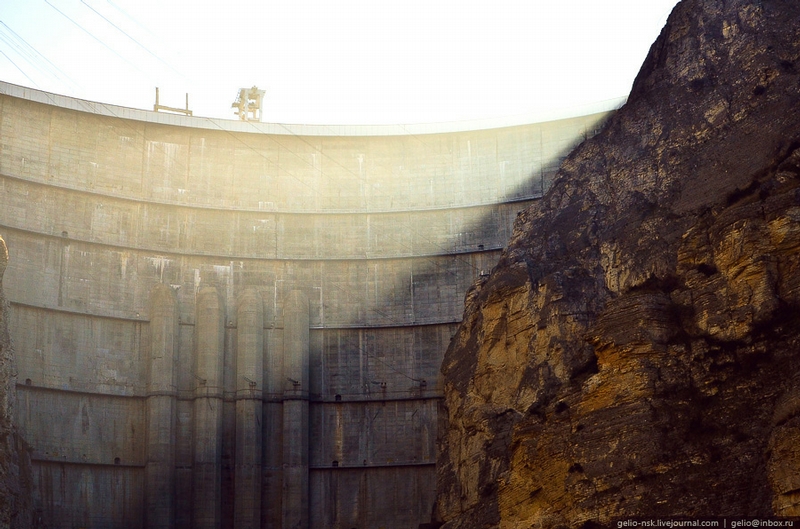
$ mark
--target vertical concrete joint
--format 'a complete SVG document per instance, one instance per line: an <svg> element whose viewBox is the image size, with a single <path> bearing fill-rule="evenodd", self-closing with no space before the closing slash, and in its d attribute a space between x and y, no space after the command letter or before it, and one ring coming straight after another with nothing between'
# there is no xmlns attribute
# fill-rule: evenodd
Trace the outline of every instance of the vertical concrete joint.
<svg viewBox="0 0 800 529"><path fill-rule="evenodd" d="M262 409L263 373L264 314L262 297L256 289L246 289L238 300L237 323L236 380L236 417L234 526L238 529L261 529L261 520Z"/></svg>
<svg viewBox="0 0 800 529"><path fill-rule="evenodd" d="M147 384L147 459L145 471L145 526L149 529L167 529L175 526L176 507L175 502L176 423L177 397L177 364L179 341L179 309L175 294L169 286L159 284L152 288L150 295L150 345Z"/></svg>
<svg viewBox="0 0 800 529"><path fill-rule="evenodd" d="M195 387L193 429L193 529L218 529L221 524L222 450L223 404L224 307L216 287L204 287L197 293L194 338L194 371Z"/></svg>
<svg viewBox="0 0 800 529"><path fill-rule="evenodd" d="M309 405L308 401L309 375L309 305L307 296L300 290L290 292L284 306L284 372L283 413L283 483L283 528L308 529L309 525Z"/></svg>
<svg viewBox="0 0 800 529"><path fill-rule="evenodd" d="M309 379L309 330L310 322L308 297L301 290L293 290L289 294L285 303L284 310L284 399L291 399L295 398L308 399Z"/></svg>

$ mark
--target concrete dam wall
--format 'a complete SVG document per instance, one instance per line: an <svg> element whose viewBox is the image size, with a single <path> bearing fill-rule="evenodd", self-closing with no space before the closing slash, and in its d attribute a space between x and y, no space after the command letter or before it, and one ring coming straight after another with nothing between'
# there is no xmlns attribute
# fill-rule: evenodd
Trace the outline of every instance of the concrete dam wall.
<svg viewBox="0 0 800 529"><path fill-rule="evenodd" d="M544 192L565 153L601 126L607 112L554 121L483 128L473 124L394 127L315 127L236 122L153 113L83 101L0 83L0 230L11 255L3 283L10 303L10 331L17 352L19 429L33 451L36 509L52 528L414 528L430 519L435 493L435 452L440 360L462 315L464 294L477 276L492 268L510 234L515 214Z"/></svg>

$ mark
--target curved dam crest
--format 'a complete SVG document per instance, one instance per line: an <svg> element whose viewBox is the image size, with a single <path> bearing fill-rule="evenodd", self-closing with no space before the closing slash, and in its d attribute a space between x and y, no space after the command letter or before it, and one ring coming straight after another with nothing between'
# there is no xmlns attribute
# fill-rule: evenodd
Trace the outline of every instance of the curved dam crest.
<svg viewBox="0 0 800 529"><path fill-rule="evenodd" d="M353 127L279 126L173 116L86 102L0 82L0 233L8 244L10 257L4 280L18 371L16 421L32 451L36 508L49 527L409 528L430 521L435 497L435 445L442 356L463 314L465 293L477 276L493 267L510 236L515 215L545 192L563 156L602 126L608 111L553 121L464 130L464 125Z"/></svg>

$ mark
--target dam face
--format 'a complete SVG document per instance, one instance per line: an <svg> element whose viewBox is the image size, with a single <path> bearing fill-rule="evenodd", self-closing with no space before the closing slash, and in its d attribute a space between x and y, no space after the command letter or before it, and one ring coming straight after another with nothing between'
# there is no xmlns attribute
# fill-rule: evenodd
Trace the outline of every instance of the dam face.
<svg viewBox="0 0 800 529"><path fill-rule="evenodd" d="M607 112L550 122L469 129L468 125L353 127L284 126L175 116L92 103L0 83L0 229L11 254L3 285L10 302L10 330L17 354L17 414L20 431L33 450L36 507L45 523L54 528L413 528L430 520L435 494L435 453L440 361L461 317L466 289L497 261L518 212L544 193L562 157L600 126Z"/></svg>

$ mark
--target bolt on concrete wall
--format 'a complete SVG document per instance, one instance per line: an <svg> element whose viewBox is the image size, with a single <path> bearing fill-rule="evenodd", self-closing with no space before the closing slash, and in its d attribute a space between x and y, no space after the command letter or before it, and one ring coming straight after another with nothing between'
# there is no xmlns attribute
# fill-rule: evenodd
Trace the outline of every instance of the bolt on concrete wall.
<svg viewBox="0 0 800 529"><path fill-rule="evenodd" d="M19 367L19 426L34 450L38 505L51 527L412 527L429 519L434 498L434 447L440 359L462 315L464 294L474 279L496 263L517 212L543 194L567 150L597 129L607 113L493 129L371 136L357 129L338 136L261 133L196 118L175 120L102 104L87 112L78 101L31 90L31 94L0 95L0 228L12 255L4 278Z"/></svg>

